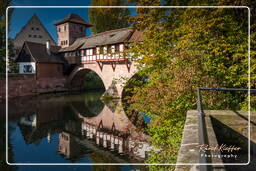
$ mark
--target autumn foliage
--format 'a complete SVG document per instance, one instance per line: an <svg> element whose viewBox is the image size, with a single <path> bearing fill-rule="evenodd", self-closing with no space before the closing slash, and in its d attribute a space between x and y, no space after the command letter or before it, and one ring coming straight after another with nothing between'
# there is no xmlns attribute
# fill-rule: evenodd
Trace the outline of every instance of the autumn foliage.
<svg viewBox="0 0 256 171"><path fill-rule="evenodd" d="M196 109L197 94L197 87L205 87L216 88L227 87L248 88L248 8L202 8L198 9L194 8L167 8L155 9L142 8L137 10L138 16L130 18L135 28L144 32L144 42L134 43L131 49L133 55L133 59L140 65L140 76L149 76L147 83L135 86L129 90L132 95L127 101L129 105L130 110L135 109L146 113L152 118L152 122L147 130L153 139L152 143L156 146L165 150L159 153L153 154L147 162L160 163L175 163L181 139L186 113L189 109ZM247 95L234 92L209 92L203 94L205 107L211 109L246 109L247 105ZM251 28L251 72L253 81L255 78L255 12L252 12ZM204 0L203 4L208 5L248 5L255 8L253 1L234 1L226 2L219 0L213 3ZM160 1L141 1L137 4L148 5L153 5L160 4ZM182 1L184 5L198 5L197 1ZM164 1L168 5L176 5L176 1ZM252 81L251 87L256 88L256 84ZM159 167L162 169L167 169L167 167ZM152 166L155 170L158 166ZM169 170L174 167L168 167Z"/></svg>

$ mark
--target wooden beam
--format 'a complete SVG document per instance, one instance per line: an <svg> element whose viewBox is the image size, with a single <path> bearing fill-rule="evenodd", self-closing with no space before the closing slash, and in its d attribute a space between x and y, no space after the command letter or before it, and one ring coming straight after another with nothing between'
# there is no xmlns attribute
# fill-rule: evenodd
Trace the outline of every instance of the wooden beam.
<svg viewBox="0 0 256 171"><path fill-rule="evenodd" d="M127 65L128 72L130 72L131 65L129 63L127 58L125 61L126 67Z"/></svg>
<svg viewBox="0 0 256 171"><path fill-rule="evenodd" d="M115 62L111 62L111 64L113 71L115 71L116 65L116 63Z"/></svg>
<svg viewBox="0 0 256 171"><path fill-rule="evenodd" d="M98 60L97 62L102 72L103 67L103 63L102 62L102 66Z"/></svg>

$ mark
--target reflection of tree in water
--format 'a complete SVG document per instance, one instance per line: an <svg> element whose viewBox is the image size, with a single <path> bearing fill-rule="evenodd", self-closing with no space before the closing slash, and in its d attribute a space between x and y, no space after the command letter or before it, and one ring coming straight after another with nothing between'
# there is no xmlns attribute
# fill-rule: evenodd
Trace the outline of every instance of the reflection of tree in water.
<svg viewBox="0 0 256 171"><path fill-rule="evenodd" d="M92 154L88 155L93 162L96 163L115 163L115 162L112 158L108 158L108 157L101 155L103 154L95 153L90 153ZM93 170L94 171L120 171L120 168L117 166L112 165L110 166L98 165L100 166L92 166Z"/></svg>
<svg viewBox="0 0 256 171"><path fill-rule="evenodd" d="M5 121L5 116L3 119L1 115L0 132L0 141L1 139L0 148L0 170L8 171L12 171L17 170L17 166L11 166L6 163L6 133L5 131L6 125L4 121ZM9 162L13 162L13 158L14 154L12 149L13 149L11 144L9 143L8 146L8 155L9 159L8 160ZM9 133L10 133L16 129L11 125L9 123ZM10 143L10 138L8 136L8 143L9 141Z"/></svg>
<svg viewBox="0 0 256 171"><path fill-rule="evenodd" d="M76 114L79 113L89 120L95 118L89 116L95 116L100 117L99 113L105 114L100 118L104 120L110 119L111 123L106 127L111 129L112 117L114 117L115 125L118 128L122 128L126 125L122 123L127 120L121 106L114 104L104 106L100 99L102 93L97 91L98 92L86 92L86 94L78 95L71 95L58 97L52 96L46 98L41 96L28 100L20 105L20 100L17 101L17 105L16 111L12 110L12 116L8 118L13 122L17 122L21 132L22 136L27 144L39 144L39 146L44 145L39 143L42 138L47 137L54 134L61 134L63 131L70 135L67 141L60 139L59 145L63 146L57 149L58 151L65 148L68 148L70 153L64 157L71 162L77 162L86 156L94 163L121 163L132 160L127 156L116 152L118 151L110 151L106 148L102 149L102 146L99 147L95 142L95 138L91 139L85 136L81 130L83 125L80 116ZM111 166L107 167L99 166L93 166L93 170L119 170L119 166ZM100 129L99 132L112 134L111 133ZM117 137L118 135L114 128L113 136ZM34 106L31 101L36 101ZM34 125L33 120L37 120ZM112 114L114 110L116 114ZM59 154L64 154L65 151ZM35 117L31 115L37 115ZM21 120L25 120L22 123ZM104 121L104 127L106 125ZM13 158L13 155L9 156Z"/></svg>
<svg viewBox="0 0 256 171"><path fill-rule="evenodd" d="M95 163L116 163L116 161L110 157L107 157L103 155L105 154L95 153L90 153L92 154L88 155L94 164ZM121 171L121 170L120 166L110 165L95 165L93 166L92 167L93 171ZM134 169L131 170L146 170L148 169L144 166L133 166Z"/></svg>
<svg viewBox="0 0 256 171"><path fill-rule="evenodd" d="M93 117L98 115L102 110L104 106L103 102L100 99L102 93L98 92L86 92L86 93L79 96L74 96L70 97L68 101L70 102L71 107L73 107L82 115L88 117Z"/></svg>

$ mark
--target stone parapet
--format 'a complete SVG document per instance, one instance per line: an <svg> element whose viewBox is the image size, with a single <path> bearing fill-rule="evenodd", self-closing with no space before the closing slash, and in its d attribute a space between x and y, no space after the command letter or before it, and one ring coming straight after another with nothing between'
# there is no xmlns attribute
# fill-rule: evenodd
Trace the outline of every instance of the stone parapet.
<svg viewBox="0 0 256 171"><path fill-rule="evenodd" d="M254 133L256 129L256 111L251 111L250 120L249 117L248 111L217 110L205 110L204 112L206 116L205 118L207 139L208 139L209 145L213 147L217 145L219 147L223 144L236 146L241 148L241 152L237 154L239 155L237 159L224 158L224 153L214 151L214 152L210 152L211 156L214 153L214 155L222 155L222 158L214 157L210 158L211 163L215 164L219 163L219 165L213 165L211 169L214 170L235 170L240 169L249 170L253 168L253 164L245 165L248 161L248 154L250 154L251 161L255 161L256 147L256 137ZM199 149L198 118L198 112L195 110L188 111L184 128L183 133L181 145L178 156L177 163L181 165L176 166L175 171L191 171L198 170L199 158L200 156ZM238 163L245 166L235 166L233 165L225 166L224 167L225 163ZM190 165L182 165L183 163L192 164ZM249 122L250 124L250 135L249 132ZM248 142L250 142L250 147L249 149Z"/></svg>

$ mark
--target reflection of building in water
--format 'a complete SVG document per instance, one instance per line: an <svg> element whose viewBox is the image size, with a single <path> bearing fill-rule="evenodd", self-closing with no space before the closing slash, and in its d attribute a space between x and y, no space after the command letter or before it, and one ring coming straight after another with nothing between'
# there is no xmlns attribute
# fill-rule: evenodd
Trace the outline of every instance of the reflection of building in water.
<svg viewBox="0 0 256 171"><path fill-rule="evenodd" d="M64 157L74 162L80 159L84 156L84 151L82 147L79 143L77 143L75 138L69 133L65 132L61 132L59 135L59 139L58 150L59 154L66 156Z"/></svg>
<svg viewBox="0 0 256 171"><path fill-rule="evenodd" d="M119 102L119 106L113 113L106 104L100 114L95 117L83 117L82 115L78 115L83 119L82 126L82 133L86 138L94 140L97 145L106 149L117 152L122 155L124 154L127 155L132 156L138 159L143 159L147 158L149 151L154 150L148 142L149 137L141 132L137 132L136 128L130 121L123 110Z"/></svg>
<svg viewBox="0 0 256 171"><path fill-rule="evenodd" d="M36 114L32 114L34 115L30 115L22 117L21 116L20 122L21 124L29 126L36 127L36 122L37 124L36 120L37 122Z"/></svg>
<svg viewBox="0 0 256 171"><path fill-rule="evenodd" d="M130 134L118 132L114 130L108 130L103 128L105 127L98 125L101 127L97 127L93 125L84 122L82 127L83 129L83 135L88 139L90 139L94 140L97 145L111 151L115 151L122 155L124 154L127 155L140 159L145 160L148 156L148 152L152 150L154 150L153 149L147 141L141 141L131 138Z"/></svg>
<svg viewBox="0 0 256 171"><path fill-rule="evenodd" d="M41 139L45 138L50 144L51 140L51 135L55 134L59 134L59 141L57 149L58 153L65 157L67 159L73 162L77 162L81 160L82 157L86 156L95 163L117 163L140 162L145 160L149 151L154 150L148 142L149 137L141 132L133 125L124 112L120 103L107 107L110 105L103 105L101 109L97 115L96 110L82 110L82 107L77 109L82 99L73 99L71 104L69 101L61 102L57 99L53 100L48 99L40 101L35 109L27 112L31 115L23 115L19 120L19 126L24 139L27 144L35 143L39 143ZM86 109L91 105L85 105ZM101 107L100 102L97 106ZM86 113L79 113L84 111ZM95 104L93 102L89 104Z"/></svg>
<svg viewBox="0 0 256 171"><path fill-rule="evenodd" d="M28 111L28 113L33 113L20 117L18 124L19 126L24 139L27 144L38 142L43 138L47 138L48 143L52 142L51 141L51 135L62 132L64 130L75 132L79 132L76 130L81 130L81 124L79 124L79 120L72 115L73 114L69 112L67 116L67 110L65 107L66 103L65 102L61 102L54 98L50 98L52 99L34 99L32 100L37 100L37 107L30 106L34 109L32 111Z"/></svg>
<svg viewBox="0 0 256 171"><path fill-rule="evenodd" d="M46 124L47 123L42 124L38 124L38 119L35 125L29 124L29 122L27 121L23 121L25 120L23 116L18 124L20 128L21 132L22 135L26 144L30 144L35 143L35 144L39 143L41 139L47 137L47 140L49 144L51 141L51 135L58 133L62 131L62 127L64 126L64 122L62 121L51 122Z"/></svg>

